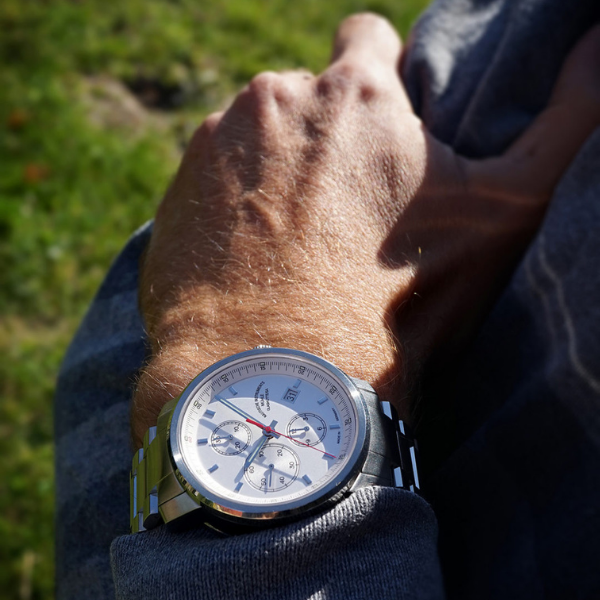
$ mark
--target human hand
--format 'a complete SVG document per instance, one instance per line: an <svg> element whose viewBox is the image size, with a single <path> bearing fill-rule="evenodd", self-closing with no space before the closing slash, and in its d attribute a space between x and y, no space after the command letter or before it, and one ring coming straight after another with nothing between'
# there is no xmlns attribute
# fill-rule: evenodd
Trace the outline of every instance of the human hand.
<svg viewBox="0 0 600 600"><path fill-rule="evenodd" d="M593 57L599 55L599 35L588 36L567 61L548 109L503 156L482 161L466 160L430 136L413 111L397 72L402 45L396 33L384 19L366 13L345 19L337 33L331 66L319 77L297 72L260 74L241 92L227 112L211 115L191 139L178 173L160 207L141 273L140 301L152 350L152 358L140 377L132 414L133 435L137 445L165 402L178 395L195 375L216 360L262 343L311 351L333 362L350 375L370 381L382 397L395 403L404 418L408 414L407 383L430 352L462 332L471 331L537 228L555 184L588 134L600 123L599 87L593 73Z"/></svg>

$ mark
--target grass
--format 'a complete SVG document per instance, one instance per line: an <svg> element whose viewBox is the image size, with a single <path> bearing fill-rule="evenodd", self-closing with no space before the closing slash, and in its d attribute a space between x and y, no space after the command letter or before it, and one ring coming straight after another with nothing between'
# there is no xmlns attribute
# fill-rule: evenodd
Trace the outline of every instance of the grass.
<svg viewBox="0 0 600 600"><path fill-rule="evenodd" d="M233 0L214 2L183 0L130 0L126 2L45 0L37 2L3 0L0 4L0 282L0 566L0 588L4 599L53 598L53 476L52 397L57 371L66 346L111 261L134 229L151 217L174 170L186 139L205 115L225 104L242 84L260 70L305 67L318 72L326 66L333 31L344 15L367 9L386 15L405 35L425 0L328 0L287 1ZM154 108L146 109L132 103L127 87Z"/></svg>

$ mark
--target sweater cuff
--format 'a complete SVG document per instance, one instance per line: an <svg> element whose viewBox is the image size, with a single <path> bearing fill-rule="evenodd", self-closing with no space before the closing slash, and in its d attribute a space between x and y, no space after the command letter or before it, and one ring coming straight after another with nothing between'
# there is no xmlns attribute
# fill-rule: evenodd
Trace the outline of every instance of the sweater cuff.
<svg viewBox="0 0 600 600"><path fill-rule="evenodd" d="M275 598L279 600L317 598L365 599L369 597L403 599L436 599L444 597L442 578L437 553L437 524L432 510L423 498L403 490L380 487L360 489L327 512L285 526L237 536L224 537L207 528L200 528L180 533L172 533L164 527L115 539L110 550L117 599L178 599L245 600Z"/></svg>

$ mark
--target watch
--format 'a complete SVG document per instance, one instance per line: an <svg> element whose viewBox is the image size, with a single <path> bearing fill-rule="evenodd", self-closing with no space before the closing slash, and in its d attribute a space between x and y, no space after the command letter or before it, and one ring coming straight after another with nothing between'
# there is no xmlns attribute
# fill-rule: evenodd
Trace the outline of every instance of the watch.
<svg viewBox="0 0 600 600"><path fill-rule="evenodd" d="M324 510L360 488L373 485L393 486L418 493L420 486L417 465L417 445L406 424L398 418L392 405L379 399L369 383L350 377L324 359L296 349L260 347L228 357L211 366L195 377L181 395L164 406L155 425L145 434L143 447L134 454L130 480L131 504L130 524L132 533L152 528L162 523L173 524L203 523L224 533L236 533L284 523Z"/></svg>

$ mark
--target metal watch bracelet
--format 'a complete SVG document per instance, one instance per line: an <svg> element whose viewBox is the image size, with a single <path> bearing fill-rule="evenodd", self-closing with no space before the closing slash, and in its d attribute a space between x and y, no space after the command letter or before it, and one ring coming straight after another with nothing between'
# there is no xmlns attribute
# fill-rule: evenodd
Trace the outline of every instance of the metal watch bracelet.
<svg viewBox="0 0 600 600"><path fill-rule="evenodd" d="M171 401L171 410L162 410L157 426L149 428L144 438L143 446L134 454L130 476L130 532L135 533L156 527L163 522L163 515L167 521L170 514L190 512L199 508L198 504L190 498L178 482L169 459L161 446L167 443L166 429L169 415L177 401ZM394 408L389 402L380 400L371 386L364 381L352 379L366 401L371 418L371 434L367 457L359 473L350 488L352 492L367 486L380 485L401 488L414 493L420 492L417 443L406 423L398 417ZM158 489L160 485L161 490L160 507Z"/></svg>

